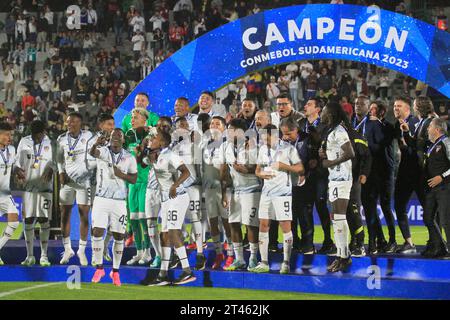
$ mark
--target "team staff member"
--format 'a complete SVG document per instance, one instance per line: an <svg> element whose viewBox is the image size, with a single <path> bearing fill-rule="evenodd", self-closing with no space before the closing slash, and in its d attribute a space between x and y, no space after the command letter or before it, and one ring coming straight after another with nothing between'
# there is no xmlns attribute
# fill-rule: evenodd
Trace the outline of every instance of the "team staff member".
<svg viewBox="0 0 450 320"><path fill-rule="evenodd" d="M386 148L392 148L393 133L386 130L381 118L386 109L383 104L371 104L366 96L359 96L356 101L355 106L355 116L352 122L354 128L362 134L367 139L372 158L372 162L371 175L367 178L367 182L362 186L362 196L361 198L365 213L369 236L369 254L376 254L380 251L383 252L388 251L392 252L396 249L395 241L395 237L391 237L393 232L395 236L395 224L390 207L390 198L385 193L383 197L380 191L393 186L389 186L390 178L393 173L393 161L388 160L388 153L384 152ZM389 249L384 236L381 222L377 213L377 203L380 196L380 201L389 229L392 242ZM370 114L369 111L369 106L373 107Z"/></svg>
<svg viewBox="0 0 450 320"><path fill-rule="evenodd" d="M447 246L441 233L441 229L436 222L436 218L439 217L439 221L446 234L446 238L450 240L450 140L446 134L447 130L447 123L442 119L437 118L432 120L427 130L429 139L433 143L428 149L426 155L425 166L427 183L426 188L426 195L424 211L424 222L428 229L429 235L429 244L423 255L427 257L443 257L450 258Z"/></svg>
<svg viewBox="0 0 450 320"><path fill-rule="evenodd" d="M323 100L316 98L310 98L305 105L304 110L306 118L300 120L299 125L301 132L302 139L304 139L306 144L308 162L306 170L306 175L305 192L307 193L306 206L310 212L303 211L305 215L304 220L311 220L313 216L313 209L315 205L319 216L324 234L324 241L322 247L319 251L320 254L334 255L336 252L336 248L331 238L331 222L327 205L328 171L320 165L318 152L325 135L326 135L326 126L321 121L320 114L323 107ZM312 242L303 245L302 252L307 254L316 252ZM307 233L314 233L314 224L313 223L307 223L308 227Z"/></svg>
<svg viewBox="0 0 450 320"><path fill-rule="evenodd" d="M405 133L400 128L404 124L413 129L419 120L411 114L410 106L412 101L407 97L397 97L394 102L394 115L397 120L395 124L394 134L397 141L401 155L398 167L398 171L396 179L394 195L394 202L395 210L399 227L406 242L396 251L399 253L416 253L416 248L413 243L410 231L407 214L407 206L413 192L414 191L417 195L420 203L424 208L425 200L423 175L420 174L421 170L415 144L407 144L405 138Z"/></svg>

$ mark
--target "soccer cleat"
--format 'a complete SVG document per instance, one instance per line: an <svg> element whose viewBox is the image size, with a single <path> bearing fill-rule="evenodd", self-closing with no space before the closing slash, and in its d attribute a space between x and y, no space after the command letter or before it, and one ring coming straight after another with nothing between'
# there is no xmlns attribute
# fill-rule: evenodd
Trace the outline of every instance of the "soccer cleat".
<svg viewBox="0 0 450 320"><path fill-rule="evenodd" d="M197 248L197 246L195 242L191 243L186 246L186 250L196 250Z"/></svg>
<svg viewBox="0 0 450 320"><path fill-rule="evenodd" d="M114 285L115 286L121 286L121 284L119 272L117 272L111 271L110 274L110 278L111 278Z"/></svg>
<svg viewBox="0 0 450 320"><path fill-rule="evenodd" d="M62 255L62 259L60 260L60 264L67 264L71 258L75 255L74 251L71 249L69 250L65 250Z"/></svg>
<svg viewBox="0 0 450 320"><path fill-rule="evenodd" d="M226 260L223 268L227 268L228 267L234 262L235 258L234 256L228 256Z"/></svg>
<svg viewBox="0 0 450 320"><path fill-rule="evenodd" d="M109 253L109 249L107 248L106 247L104 251L104 255L103 257L105 261L111 262L112 260L112 259Z"/></svg>
<svg viewBox="0 0 450 320"><path fill-rule="evenodd" d="M164 286L172 284L167 276L163 277L158 276L157 278L153 280L149 283L148 282L147 286Z"/></svg>
<svg viewBox="0 0 450 320"><path fill-rule="evenodd" d="M104 276L105 276L105 272L104 269L96 269L96 270L93 277L91 281L94 283L99 283Z"/></svg>
<svg viewBox="0 0 450 320"><path fill-rule="evenodd" d="M88 264L88 260L86 256L84 251L82 251L78 250L77 253L78 259L79 257L80 265L83 266L87 266Z"/></svg>
<svg viewBox="0 0 450 320"><path fill-rule="evenodd" d="M280 269L280 274L289 274L290 272L290 266L288 262L284 261L283 262Z"/></svg>
<svg viewBox="0 0 450 320"><path fill-rule="evenodd" d="M148 255L144 250L144 253L141 258L138 262L139 265L144 265L149 264L152 258L150 255Z"/></svg>
<svg viewBox="0 0 450 320"><path fill-rule="evenodd" d="M386 240L382 240L377 242L377 249L379 253L385 253L388 246L388 244Z"/></svg>
<svg viewBox="0 0 450 320"><path fill-rule="evenodd" d="M4 264L3 260L0 258L0 266L3 266Z"/></svg>
<svg viewBox="0 0 450 320"><path fill-rule="evenodd" d="M204 270L206 265L206 257L202 254L197 254L196 259L196 265L195 269L198 270Z"/></svg>
<svg viewBox="0 0 450 320"><path fill-rule="evenodd" d="M397 243L394 241L389 241L385 247L384 250L385 253L395 253L397 249Z"/></svg>
<svg viewBox="0 0 450 320"><path fill-rule="evenodd" d="M252 270L252 272L259 273L268 273L270 270L269 265L265 263L261 262Z"/></svg>
<svg viewBox="0 0 450 320"><path fill-rule="evenodd" d="M302 247L300 252L304 255L311 255L316 253L315 247L313 246L309 247Z"/></svg>
<svg viewBox="0 0 450 320"><path fill-rule="evenodd" d="M279 251L278 242L277 244L273 244L269 245L268 249L269 251L270 252L275 253Z"/></svg>
<svg viewBox="0 0 450 320"><path fill-rule="evenodd" d="M352 252L356 250L358 246L357 242L355 238L352 238L349 244L349 248L350 252Z"/></svg>
<svg viewBox="0 0 450 320"><path fill-rule="evenodd" d="M354 248L351 252L351 255L354 257L364 257L366 255L365 248L363 245L362 246L358 246Z"/></svg>
<svg viewBox="0 0 450 320"><path fill-rule="evenodd" d="M126 264L130 266L133 265L137 264L141 259L142 258L142 254L138 254L134 256L126 263Z"/></svg>
<svg viewBox="0 0 450 320"><path fill-rule="evenodd" d="M250 259L249 262L248 266L247 271L253 272L254 268L256 268L256 267L258 263L256 259Z"/></svg>
<svg viewBox="0 0 450 320"><path fill-rule="evenodd" d="M398 248L396 252L400 254L413 254L417 252L416 247L414 244L410 244L410 243L406 241L403 245Z"/></svg>
<svg viewBox="0 0 450 320"><path fill-rule="evenodd" d="M34 256L27 256L25 260L21 263L21 265L26 266L33 266L36 262L36 260Z"/></svg>
<svg viewBox="0 0 450 320"><path fill-rule="evenodd" d="M41 256L40 261L40 266L46 267L51 265L51 263L49 261L47 256Z"/></svg>
<svg viewBox="0 0 450 320"><path fill-rule="evenodd" d="M156 256L150 266L151 268L155 268L159 269L161 266L161 258L160 256Z"/></svg>
<svg viewBox="0 0 450 320"><path fill-rule="evenodd" d="M226 271L246 270L246 265L245 261L243 261L235 260L230 266L222 268Z"/></svg>
<svg viewBox="0 0 450 320"><path fill-rule="evenodd" d="M321 248L318 252L320 254L324 254L330 256L335 256L337 252L337 249L334 243L332 242L324 242Z"/></svg>
<svg viewBox="0 0 450 320"><path fill-rule="evenodd" d="M126 239L125 243L125 247L129 247L133 245L134 241L134 236L132 235Z"/></svg>
<svg viewBox="0 0 450 320"><path fill-rule="evenodd" d="M212 268L213 270L217 270L221 268L221 265L224 259L224 255L221 253L219 254L217 254L213 265Z"/></svg>
<svg viewBox="0 0 450 320"><path fill-rule="evenodd" d="M196 280L197 279L194 274L190 271L190 272L183 271L181 275L173 282L173 284L178 285L180 285L192 282Z"/></svg>
<svg viewBox="0 0 450 320"><path fill-rule="evenodd" d="M374 244L376 243L370 242L369 243L369 248L368 246L369 255L374 255L378 254L378 250L376 245Z"/></svg>
<svg viewBox="0 0 450 320"><path fill-rule="evenodd" d="M229 243L225 242L223 244L223 250L226 251L228 250L228 244Z"/></svg>
<svg viewBox="0 0 450 320"><path fill-rule="evenodd" d="M333 262L327 269L328 272L332 272L333 273L341 271L344 271L351 265L352 261L350 257L349 258L345 258L337 257Z"/></svg>

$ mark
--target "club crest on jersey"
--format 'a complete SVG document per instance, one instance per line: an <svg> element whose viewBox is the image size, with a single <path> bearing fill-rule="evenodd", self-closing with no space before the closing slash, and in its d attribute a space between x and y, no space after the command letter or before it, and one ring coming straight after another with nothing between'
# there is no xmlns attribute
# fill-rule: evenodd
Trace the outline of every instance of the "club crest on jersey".
<svg viewBox="0 0 450 320"><path fill-rule="evenodd" d="M82 143L86 143L86 139L82 138L81 141Z"/></svg>
<svg viewBox="0 0 450 320"><path fill-rule="evenodd" d="M49 146L45 146L44 149L44 151L49 151Z"/></svg>
<svg viewBox="0 0 450 320"><path fill-rule="evenodd" d="M30 160L31 158L31 154L27 154L27 159Z"/></svg>
<svg viewBox="0 0 450 320"><path fill-rule="evenodd" d="M435 153L436 152L437 153L441 150L441 146L437 146L436 149Z"/></svg>

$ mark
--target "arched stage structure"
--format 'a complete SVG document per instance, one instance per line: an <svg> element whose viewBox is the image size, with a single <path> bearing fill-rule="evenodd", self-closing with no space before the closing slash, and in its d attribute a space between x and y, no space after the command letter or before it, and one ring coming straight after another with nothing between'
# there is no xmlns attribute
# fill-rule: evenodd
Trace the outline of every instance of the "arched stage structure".
<svg viewBox="0 0 450 320"><path fill-rule="evenodd" d="M175 99L181 96L187 97L191 102L196 102L201 92L205 90L214 91L228 83L251 72L273 66L299 60L324 59L353 60L372 64L394 70L410 76L427 84L450 98L450 34L419 20L375 7L348 5L313 4L287 7L266 11L234 21L211 31L186 45L166 60L138 84L117 110L114 116L117 124L132 109L136 93L143 91L150 96L150 109L159 114L172 115Z"/></svg>

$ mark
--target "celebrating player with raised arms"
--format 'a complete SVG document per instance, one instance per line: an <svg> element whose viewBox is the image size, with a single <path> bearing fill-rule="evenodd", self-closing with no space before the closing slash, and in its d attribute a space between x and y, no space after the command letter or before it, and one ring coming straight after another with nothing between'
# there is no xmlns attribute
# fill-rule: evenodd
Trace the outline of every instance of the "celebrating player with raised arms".
<svg viewBox="0 0 450 320"><path fill-rule="evenodd" d="M148 285L151 286L159 286L171 284L168 275L168 271L172 247L174 248L181 263L183 271L179 277L172 283L177 284L183 284L197 280L190 268L185 247L182 238L181 230L189 204L189 196L182 184L190 177L190 172L178 155L169 148L171 141L171 135L165 132L160 132L152 140L149 155L149 159L155 172L156 178L160 185L162 201L161 203L162 237L162 259L161 268L158 277ZM182 172L177 179L174 178L176 171Z"/></svg>
<svg viewBox="0 0 450 320"><path fill-rule="evenodd" d="M332 220L337 251L337 257L328 268L328 272L336 272L345 270L351 263L350 252L348 244L349 227L347 223L346 216L353 181L352 172L352 159L355 155L349 136L343 125L350 126L345 112L339 103L329 103L324 109L322 115L322 120L328 128L328 135L326 141L326 145L322 146L319 152L323 167L329 170L328 196L332 207Z"/></svg>
<svg viewBox="0 0 450 320"><path fill-rule="evenodd" d="M15 159L15 148L11 145L12 139L12 127L7 123L0 123L0 158L1 156L0 165L0 215L7 215L8 222L6 227L0 240L0 250L2 249L19 225L18 217L18 211L15 203L11 195L10 182L11 173ZM19 174L19 178L23 181L25 177ZM0 257L0 265L4 264Z"/></svg>
<svg viewBox="0 0 450 320"><path fill-rule="evenodd" d="M113 250L113 269L110 275L115 286L120 286L119 268L122 257L124 245L124 237L126 229L127 217L126 201L128 193L127 183L134 184L137 179L137 167L136 158L122 147L124 142L124 135L121 129L115 128L112 133L109 146L104 146L106 139L104 136L100 136L90 150L90 155L97 159L97 188L92 210L92 221L93 233L92 241L93 261L97 269L91 281L97 284L105 274L103 267L103 255L104 247L103 236L106 229L111 230L114 239Z"/></svg>
<svg viewBox="0 0 450 320"><path fill-rule="evenodd" d="M292 212L292 185L298 181L298 175L304 174L304 168L297 151L295 147L290 144L279 139L278 128L273 125L267 125L262 134L262 138L265 144L259 149L256 171L256 176L264 180L259 208L260 227L259 236L259 246L261 257L261 262L254 268L249 270L258 273L269 272L268 255L269 232L270 220L278 220L283 233L283 262L281 266L280 273L285 274L290 272L290 259L292 248L293 235L291 230Z"/></svg>
<svg viewBox="0 0 450 320"><path fill-rule="evenodd" d="M80 113L73 112L68 115L67 121L68 131L57 138L57 163L60 183L61 185L60 194L61 216L61 224L63 237L64 253L62 258L59 264L67 264L74 253L71 247L70 232L70 219L73 205L76 199L80 216L80 232L79 249L77 253L81 265L87 266L88 262L85 252L89 227L89 223L88 216L92 200L91 193L91 172L88 168L87 161L87 144L92 135L91 131L82 130L82 117Z"/></svg>
<svg viewBox="0 0 450 320"><path fill-rule="evenodd" d="M39 236L41 245L41 249L40 266L50 266L47 254L51 218L53 201L53 173L56 169L56 165L53 159L52 147L50 139L46 134L45 122L38 120L31 122L31 135L22 138L18 146L16 159L17 173L25 177L24 183L23 202L24 232L27 252L27 256L21 265L31 266L35 264L35 259L33 251L34 233L36 221L40 224L40 232Z"/></svg>

